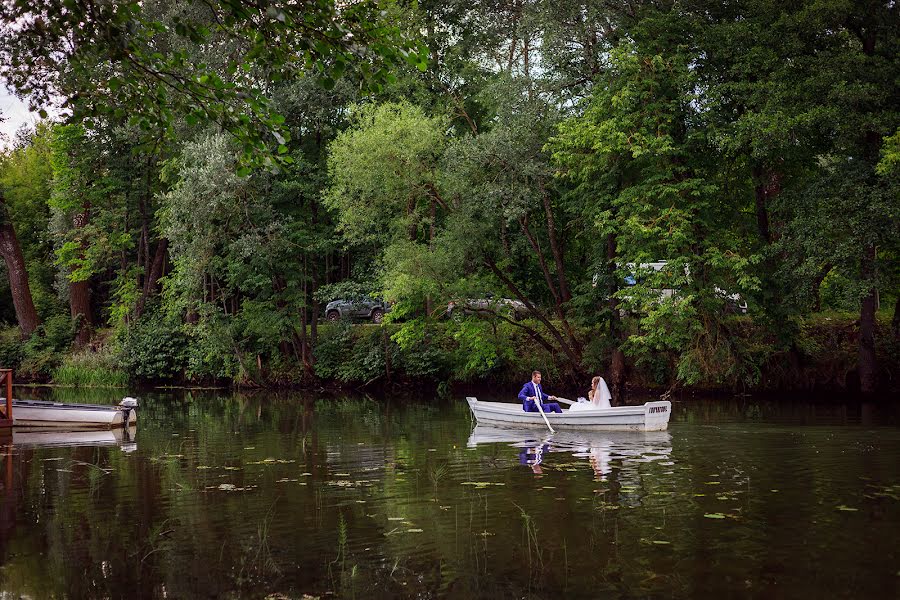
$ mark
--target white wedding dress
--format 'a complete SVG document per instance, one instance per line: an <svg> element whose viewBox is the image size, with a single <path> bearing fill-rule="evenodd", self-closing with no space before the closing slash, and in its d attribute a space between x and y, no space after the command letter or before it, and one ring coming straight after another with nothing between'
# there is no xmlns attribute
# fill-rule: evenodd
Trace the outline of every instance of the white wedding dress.
<svg viewBox="0 0 900 600"><path fill-rule="evenodd" d="M611 394L604 379L601 377L594 394L594 398L587 402L580 402L570 406L569 411L576 411L611 408L610 399L611 401Z"/></svg>

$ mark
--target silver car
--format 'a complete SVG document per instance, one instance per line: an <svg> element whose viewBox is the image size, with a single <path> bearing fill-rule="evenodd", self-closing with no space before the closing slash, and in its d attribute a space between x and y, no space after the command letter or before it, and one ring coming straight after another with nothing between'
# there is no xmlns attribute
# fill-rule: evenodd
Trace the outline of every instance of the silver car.
<svg viewBox="0 0 900 600"><path fill-rule="evenodd" d="M491 294L487 294L484 298L462 300L449 302L447 308L447 314L449 318L456 314L480 314L486 316L490 316L494 313L508 317L516 321L522 320L528 316L529 312L525 304L521 301L507 298L496 298Z"/></svg>

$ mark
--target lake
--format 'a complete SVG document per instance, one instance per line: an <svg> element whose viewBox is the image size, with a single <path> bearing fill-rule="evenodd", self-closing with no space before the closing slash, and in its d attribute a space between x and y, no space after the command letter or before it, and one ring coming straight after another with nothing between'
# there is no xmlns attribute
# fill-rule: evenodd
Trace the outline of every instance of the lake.
<svg viewBox="0 0 900 600"><path fill-rule="evenodd" d="M720 398L675 400L669 431L648 433L515 431L473 426L463 398L377 401L364 396L143 392L137 432L100 433L73 446L53 446L60 436L16 432L14 443L0 446L0 597L5 598L385 598L505 598L900 597L900 428L896 409L877 405ZM34 392L62 400L115 403L123 393L60 390Z"/></svg>

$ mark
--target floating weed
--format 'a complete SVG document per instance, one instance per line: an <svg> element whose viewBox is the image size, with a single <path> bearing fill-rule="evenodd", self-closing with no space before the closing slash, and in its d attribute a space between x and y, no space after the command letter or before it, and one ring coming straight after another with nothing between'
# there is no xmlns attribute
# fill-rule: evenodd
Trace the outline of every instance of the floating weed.
<svg viewBox="0 0 900 600"><path fill-rule="evenodd" d="M205 488L209 490L232 491L247 491L255 488L258 486L252 485L244 487L239 487L234 484L224 483L217 486L209 486Z"/></svg>
<svg viewBox="0 0 900 600"><path fill-rule="evenodd" d="M195 468L198 470L207 470L212 468L212 467L205 465L200 465Z"/></svg>
<svg viewBox="0 0 900 600"><path fill-rule="evenodd" d="M335 473L334 476L337 477L349 477L352 475L349 473Z"/></svg>
<svg viewBox="0 0 900 600"><path fill-rule="evenodd" d="M387 520L390 521L404 521L405 519L405 517L388 517Z"/></svg>
<svg viewBox="0 0 900 600"><path fill-rule="evenodd" d="M716 519L724 519L726 518L724 514L720 513L707 513L703 515L705 518Z"/></svg>
<svg viewBox="0 0 900 600"><path fill-rule="evenodd" d="M461 484L459 485L472 486L478 489L483 489L492 486L503 486L506 484L502 482L476 482L469 481L465 482L461 482Z"/></svg>
<svg viewBox="0 0 900 600"><path fill-rule="evenodd" d="M410 528L406 530L408 531L406 532L413 533L422 533L423 531L423 529L417 528Z"/></svg>
<svg viewBox="0 0 900 600"><path fill-rule="evenodd" d="M150 460L152 462L162 462L171 461L171 460L184 458L184 454L169 454L165 453L167 454L162 454L156 457L151 457Z"/></svg>
<svg viewBox="0 0 900 600"><path fill-rule="evenodd" d="M255 448L256 447L250 446L242 448L245 450L255 450Z"/></svg>
<svg viewBox="0 0 900 600"><path fill-rule="evenodd" d="M881 498L890 498L896 500L900 500L900 485L882 486L875 486L870 484L866 487L874 488L875 489L871 492L874 497Z"/></svg>
<svg viewBox="0 0 900 600"><path fill-rule="evenodd" d="M52 457L54 458L50 458L40 459L44 462L57 461L64 460L64 458L62 457Z"/></svg>
<svg viewBox="0 0 900 600"><path fill-rule="evenodd" d="M840 505L836 507L837 510L847 512L856 512L860 509L856 508L850 507L844 505Z"/></svg>
<svg viewBox="0 0 900 600"><path fill-rule="evenodd" d="M671 542L663 540L652 540L652 543L658 545L670 545Z"/></svg>
<svg viewBox="0 0 900 600"><path fill-rule="evenodd" d="M705 485L719 485L722 483L719 481L709 481L705 482Z"/></svg>
<svg viewBox="0 0 900 600"><path fill-rule="evenodd" d="M224 468L225 470L234 471L238 471L243 469L241 467L233 466L225 466Z"/></svg>

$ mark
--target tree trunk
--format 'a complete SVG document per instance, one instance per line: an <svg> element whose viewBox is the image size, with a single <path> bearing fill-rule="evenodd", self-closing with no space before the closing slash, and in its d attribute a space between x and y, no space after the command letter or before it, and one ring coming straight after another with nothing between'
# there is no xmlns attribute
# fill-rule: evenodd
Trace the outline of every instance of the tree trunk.
<svg viewBox="0 0 900 600"><path fill-rule="evenodd" d="M858 353L858 370L860 381L860 391L864 394L873 394L877 385L877 367L875 347L875 337L876 289L873 283L866 296L862 299L860 317L860 329ZM875 274L876 249L874 245L868 245L865 249L861 267L862 281L867 282L873 282Z"/></svg>
<svg viewBox="0 0 900 600"><path fill-rule="evenodd" d="M761 167L754 167L752 171L753 177L755 184L755 202L758 231L761 239L767 244L771 243L771 234L768 213L768 207L769 201L780 193L780 185L781 179L780 174Z"/></svg>
<svg viewBox="0 0 900 600"><path fill-rule="evenodd" d="M6 264L16 317L23 338L30 337L39 324L39 320L35 309L28 279L28 275L23 255L13 225L10 220L2 197L0 197L0 253Z"/></svg>
<svg viewBox="0 0 900 600"><path fill-rule="evenodd" d="M78 331L76 335L75 342L77 346L81 347L87 344L90 340L93 323L91 313L91 297L90 282L88 280L71 282L69 291L70 299L70 311L72 318L78 321Z"/></svg>
<svg viewBox="0 0 900 600"><path fill-rule="evenodd" d="M616 252L616 238L614 234L607 234L607 266L609 278L608 303L610 311L609 333L615 344L612 351L609 377L610 375L611 393L617 405L623 405L625 398L627 375L625 357L621 347L624 340L624 332L621 326L618 304L618 300L614 295L617 289L614 277Z"/></svg>
<svg viewBox="0 0 900 600"><path fill-rule="evenodd" d="M71 281L69 292L70 300L70 311L72 318L78 322L78 331L76 335L75 342L78 347L84 346L90 341L93 325L91 306L91 290L89 280ZM76 214L73 219L73 225L76 231L86 226L88 222L90 205L86 203L82 211Z"/></svg>
<svg viewBox="0 0 900 600"><path fill-rule="evenodd" d="M896 300L891 326L892 334L895 339L900 339L900 296L898 296Z"/></svg>
<svg viewBox="0 0 900 600"><path fill-rule="evenodd" d="M559 290L561 301L565 303L571 300L571 296L566 279L563 256L563 251L557 240L555 221L550 202L549 195L542 190L543 201L547 223L549 240L556 267Z"/></svg>
<svg viewBox="0 0 900 600"><path fill-rule="evenodd" d="M813 310L818 313L821 309L821 290L820 290L822 283L832 269L832 263L826 263L818 272L812 283L813 303Z"/></svg>
<svg viewBox="0 0 900 600"><path fill-rule="evenodd" d="M159 280L163 273L163 268L168 245L168 238L161 238L157 245L152 264L150 267L148 276L145 278L144 283L143 291L135 309L135 316L139 318L142 313L147 299L157 291L157 285Z"/></svg>

